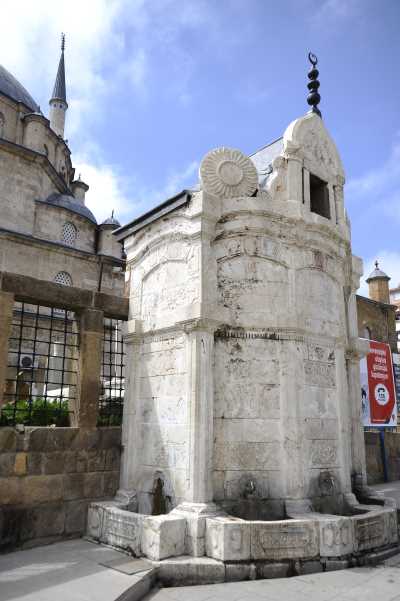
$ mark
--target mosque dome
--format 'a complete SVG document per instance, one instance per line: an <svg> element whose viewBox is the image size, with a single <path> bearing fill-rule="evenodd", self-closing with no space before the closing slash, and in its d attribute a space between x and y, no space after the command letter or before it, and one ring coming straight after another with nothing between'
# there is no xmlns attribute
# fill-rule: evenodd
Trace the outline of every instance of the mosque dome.
<svg viewBox="0 0 400 601"><path fill-rule="evenodd" d="M23 103L30 111L40 113L40 109L38 105L27 91L18 80L1 65L0 66L0 93L17 102Z"/></svg>
<svg viewBox="0 0 400 601"><path fill-rule="evenodd" d="M77 214L87 219L93 223L93 224L97 225L97 221L93 214L85 205L78 201L74 196L65 194L53 193L43 202L50 205L60 207Z"/></svg>

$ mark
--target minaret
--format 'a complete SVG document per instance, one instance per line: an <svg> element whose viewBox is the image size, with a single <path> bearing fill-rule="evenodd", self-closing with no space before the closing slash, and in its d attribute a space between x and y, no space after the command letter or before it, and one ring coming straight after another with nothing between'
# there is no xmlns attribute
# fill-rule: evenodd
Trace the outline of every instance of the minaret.
<svg viewBox="0 0 400 601"><path fill-rule="evenodd" d="M61 137L64 138L65 117L68 106L66 99L65 68L64 60L65 38L65 34L62 34L61 39L61 55L52 96L49 102L50 108L50 125L54 132Z"/></svg>

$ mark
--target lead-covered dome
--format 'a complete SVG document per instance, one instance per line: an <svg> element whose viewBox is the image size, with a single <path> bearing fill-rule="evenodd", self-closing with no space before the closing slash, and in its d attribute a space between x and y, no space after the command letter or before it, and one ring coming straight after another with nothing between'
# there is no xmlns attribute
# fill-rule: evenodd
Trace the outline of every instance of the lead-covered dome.
<svg viewBox="0 0 400 601"><path fill-rule="evenodd" d="M40 112L40 108L29 93L16 78L1 65L0 66L0 93L17 102L23 103L31 112Z"/></svg>
<svg viewBox="0 0 400 601"><path fill-rule="evenodd" d="M91 211L84 205L78 201L77 201L75 197L66 194L52 193L46 200L40 201L53 206L60 207L77 214L87 219L93 223L97 225L96 219Z"/></svg>
<svg viewBox="0 0 400 601"><path fill-rule="evenodd" d="M0 94L7 96L16 102L21 102L34 113L39 113L40 111L39 105L35 102L29 93L10 72L1 65L0 66Z"/></svg>

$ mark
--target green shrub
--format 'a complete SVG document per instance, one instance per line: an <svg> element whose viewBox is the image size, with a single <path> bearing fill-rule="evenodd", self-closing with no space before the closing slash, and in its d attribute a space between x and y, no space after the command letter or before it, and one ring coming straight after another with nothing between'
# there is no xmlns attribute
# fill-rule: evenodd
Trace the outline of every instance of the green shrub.
<svg viewBox="0 0 400 601"><path fill-rule="evenodd" d="M46 400L42 398L38 398L30 401L20 400L15 403L9 403L3 406L1 410L0 421L0 426L4 426L18 424L37 426L48 426L53 425L61 427L70 425L69 420L69 409L67 400L60 401L56 399L52 400Z"/></svg>

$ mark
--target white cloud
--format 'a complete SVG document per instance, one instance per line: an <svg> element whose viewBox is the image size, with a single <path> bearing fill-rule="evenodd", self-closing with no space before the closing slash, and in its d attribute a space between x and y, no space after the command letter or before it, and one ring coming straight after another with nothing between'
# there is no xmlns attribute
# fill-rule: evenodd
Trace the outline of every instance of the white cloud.
<svg viewBox="0 0 400 601"><path fill-rule="evenodd" d="M196 175L200 164L196 161L192 161L186 168L181 171L170 173L165 184L155 195L160 202L176 194L186 187L187 188L193 186L193 184L197 184L197 177Z"/></svg>
<svg viewBox="0 0 400 601"><path fill-rule="evenodd" d="M88 183L89 189L86 195L86 204L90 210L94 213L99 223L110 216L113 209L115 212L115 217L120 221L124 219L134 208L126 196L121 184L121 176L114 166L105 164L98 165L92 164L83 161L76 164L76 174L82 176L82 180Z"/></svg>
<svg viewBox="0 0 400 601"><path fill-rule="evenodd" d="M375 268L375 261L378 260L380 269L388 275L391 279L389 283L390 287L395 287L400 284L400 252L390 251L382 249L375 256L371 257L364 261L364 274L361 279L361 284L358 293L364 296L368 296L368 286L365 281L366 279Z"/></svg>
<svg viewBox="0 0 400 601"><path fill-rule="evenodd" d="M142 184L134 173L124 174L93 141L93 126L106 117L107 101L113 94L126 92L126 87L145 99L149 84L157 87L157 81L151 79L153 50L162 47L166 59L176 76L171 77L169 93L174 94L183 106L191 101L190 83L195 67L190 51L177 42L183 30L205 28L208 35L215 35L217 27L213 18L213 7L201 0L162 0L155 2L143 0L42 0L35 2L29 0L1 0L1 16L0 55L2 64L19 79L41 106L43 113L48 114L48 102L54 83L60 52L60 33L66 32L66 59L68 112L67 116L66 135L73 147L72 160L77 172L90 187L86 203L100 221L109 216L113 208L121 221L128 219L136 212L167 198L193 182L198 163L193 163L169 174L164 184Z"/></svg>
<svg viewBox="0 0 400 601"><path fill-rule="evenodd" d="M114 165L106 163L99 150L94 144L89 144L86 149L86 154L77 155L75 162L75 178L81 177L83 181L89 185L89 190L86 195L86 204L96 217L99 223L111 215L111 211L115 210L115 216L121 223L125 223L142 212L160 203L197 182L198 163L194 161L188 164L186 168L169 174L165 183L158 188L144 186L138 182L134 174L126 176Z"/></svg>
<svg viewBox="0 0 400 601"><path fill-rule="evenodd" d="M362 202L364 212L369 211L371 220L375 218L375 214L378 210L380 217L385 216L393 220L400 222L400 132L397 133L388 158L383 164L369 171L357 178L350 180L345 189L346 197L347 202L352 203L358 207Z"/></svg>
<svg viewBox="0 0 400 601"><path fill-rule="evenodd" d="M80 122L80 118L96 112L96 107L92 97L105 93L106 84L101 74L100 67L108 58L112 47L114 54L122 49L123 43L122 37L113 27L122 5L122 0L59 0L55 3L50 0L42 0L33 3L29 0L22 0L17 3L10 0L3 0L1 4L2 28L0 39L0 54L3 64L20 79L42 105L42 110L47 111L47 104L54 83L60 50L60 31L66 32L66 58L68 78L68 100L74 108L68 134L73 135Z"/></svg>
<svg viewBox="0 0 400 601"><path fill-rule="evenodd" d="M364 200L366 195L373 194L383 195L389 190L400 189L400 132L396 134L389 157L383 164L359 177L350 180L346 187L346 194L355 200Z"/></svg>
<svg viewBox="0 0 400 601"><path fill-rule="evenodd" d="M310 20L315 26L321 26L328 23L332 24L333 21L343 20L355 16L358 12L359 4L359 0L324 0L316 11L312 13Z"/></svg>

